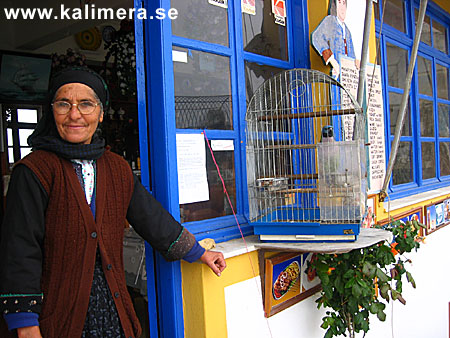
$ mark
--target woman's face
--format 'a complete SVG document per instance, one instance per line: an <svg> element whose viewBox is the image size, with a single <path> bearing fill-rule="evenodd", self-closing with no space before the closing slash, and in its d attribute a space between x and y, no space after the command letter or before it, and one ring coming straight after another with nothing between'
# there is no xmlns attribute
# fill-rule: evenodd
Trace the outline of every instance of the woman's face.
<svg viewBox="0 0 450 338"><path fill-rule="evenodd" d="M62 139L71 143L82 144L90 144L93 136L99 123L103 121L103 113L101 105L97 105L91 114L81 114L77 106L72 105L69 112L66 114L58 114L53 111L53 114L57 130ZM64 101L73 104L78 104L83 101L90 101L94 103L98 103L94 92L89 86L79 83L70 83L60 87L56 93L53 101Z"/></svg>
<svg viewBox="0 0 450 338"><path fill-rule="evenodd" d="M346 17L346 11L347 9L346 0L336 0L337 9L336 7L337 12L337 16L341 22L344 22Z"/></svg>

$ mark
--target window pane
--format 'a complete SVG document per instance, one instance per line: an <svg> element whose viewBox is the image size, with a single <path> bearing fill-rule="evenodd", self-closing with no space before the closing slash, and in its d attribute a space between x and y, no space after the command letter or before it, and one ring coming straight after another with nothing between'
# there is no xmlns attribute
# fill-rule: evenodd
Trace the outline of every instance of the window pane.
<svg viewBox="0 0 450 338"><path fill-rule="evenodd" d="M419 100L420 125L421 135L423 137L433 137L434 135L434 120L433 107L433 103L432 101L424 100Z"/></svg>
<svg viewBox="0 0 450 338"><path fill-rule="evenodd" d="M408 54L406 50L386 42L386 51L388 67L388 81L389 85L395 87L400 88L404 88L407 71L408 58Z"/></svg>
<svg viewBox="0 0 450 338"><path fill-rule="evenodd" d="M33 109L17 109L17 114L18 122L21 123L37 123L38 117L37 113L38 114L37 110Z"/></svg>
<svg viewBox="0 0 450 338"><path fill-rule="evenodd" d="M232 215L232 211L229 205L227 198L224 193L222 184L217 172L217 170L207 145L206 144L207 176L209 188L209 201L186 204L180 205L181 222L187 222L196 221L224 216L228 215ZM219 167L234 209L236 210L236 191L235 178L234 155L234 151L214 151L214 157Z"/></svg>
<svg viewBox="0 0 450 338"><path fill-rule="evenodd" d="M391 26L402 32L405 32L405 20L404 11L403 0L391 0L386 2L386 6L384 10L384 21Z"/></svg>
<svg viewBox="0 0 450 338"><path fill-rule="evenodd" d="M450 175L450 143L446 142L441 142L440 145L440 176L445 176Z"/></svg>
<svg viewBox="0 0 450 338"><path fill-rule="evenodd" d="M21 147L26 146L28 146L28 142L27 141L28 137L32 134L34 130L32 129L19 129L19 144Z"/></svg>
<svg viewBox="0 0 450 338"><path fill-rule="evenodd" d="M393 168L392 176L393 180L393 184L396 185L411 182L413 181L412 151L412 147L411 142L400 142L395 162Z"/></svg>
<svg viewBox="0 0 450 338"><path fill-rule="evenodd" d="M438 104L438 113L439 137L450 137L450 120L449 122L450 116L450 105L446 104Z"/></svg>
<svg viewBox="0 0 450 338"><path fill-rule="evenodd" d="M14 152L13 148L8 147L8 162L11 164L15 162L14 159Z"/></svg>
<svg viewBox="0 0 450 338"><path fill-rule="evenodd" d="M420 56L419 55L417 59L418 69L418 77L419 89L419 93L430 96L432 96L432 70L431 61Z"/></svg>
<svg viewBox="0 0 450 338"><path fill-rule="evenodd" d="M232 129L232 111L231 96L230 65L229 58L209 53L186 49L178 47L174 47L174 51L180 53L184 53L184 59L180 58L181 61L174 61L175 112L176 114L176 128L209 129Z"/></svg>
<svg viewBox="0 0 450 338"><path fill-rule="evenodd" d="M421 42L431 46L431 27L430 20L429 16L425 15L422 29L421 36ZM415 9L415 25L417 28L417 23L419 15L419 13L418 9Z"/></svg>
<svg viewBox="0 0 450 338"><path fill-rule="evenodd" d="M253 53L283 60L288 60L287 35L286 27L275 23L275 18L272 12L271 0L260 0L255 1L256 7L256 14L252 15L244 13L242 14L243 28L243 40L244 50Z"/></svg>
<svg viewBox="0 0 450 338"><path fill-rule="evenodd" d="M433 34L434 48L438 49L446 54L448 54L448 42L446 32L446 28L442 25L436 21L433 20Z"/></svg>
<svg viewBox="0 0 450 338"><path fill-rule="evenodd" d="M268 79L272 77L283 70L279 68L264 65L260 65L256 63L246 61L245 64L246 93L247 103L248 103L256 90Z"/></svg>
<svg viewBox="0 0 450 338"><path fill-rule="evenodd" d="M26 148L20 148L20 153L21 158L23 158L30 153L32 148L28 147Z"/></svg>
<svg viewBox="0 0 450 338"><path fill-rule="evenodd" d="M188 1L184 0L171 0L171 7L177 9L178 13L178 17L174 20L172 20L172 28L173 34L182 37L228 46L228 9L209 4L206 0L192 0Z"/></svg>
<svg viewBox="0 0 450 338"><path fill-rule="evenodd" d="M435 150L435 146L434 142L422 142L422 177L423 179L427 179L436 177L436 165Z"/></svg>
<svg viewBox="0 0 450 338"><path fill-rule="evenodd" d="M437 80L437 90L438 94L437 94L439 98L448 100L449 98L449 84L448 69L440 64L436 64Z"/></svg>
<svg viewBox="0 0 450 338"><path fill-rule="evenodd" d="M9 146L13 146L13 139L12 130L11 128L7 128L7 145Z"/></svg>
<svg viewBox="0 0 450 338"><path fill-rule="evenodd" d="M396 126L402 98L402 94L390 92L389 95L390 120L390 125L391 135L394 135L395 133ZM403 136L411 136L410 108L409 101L406 108L406 112L404 122L401 134Z"/></svg>

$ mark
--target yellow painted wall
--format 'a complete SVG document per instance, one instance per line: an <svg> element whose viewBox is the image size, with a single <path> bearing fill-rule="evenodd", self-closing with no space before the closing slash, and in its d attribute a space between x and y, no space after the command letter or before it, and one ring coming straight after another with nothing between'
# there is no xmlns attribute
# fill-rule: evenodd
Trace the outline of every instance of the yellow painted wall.
<svg viewBox="0 0 450 338"><path fill-rule="evenodd" d="M192 338L208 337L215 338L227 338L225 299L224 289L228 286L244 281L259 275L258 259L256 251L250 253L227 259L227 267L223 272L221 277L217 277L206 265L197 263L191 264L185 262L181 263L184 311L185 338Z"/></svg>

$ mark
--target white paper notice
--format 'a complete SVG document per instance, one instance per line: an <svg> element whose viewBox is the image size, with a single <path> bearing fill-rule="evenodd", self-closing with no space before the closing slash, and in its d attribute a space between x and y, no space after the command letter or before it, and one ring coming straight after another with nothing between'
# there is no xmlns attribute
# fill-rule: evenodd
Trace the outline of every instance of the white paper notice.
<svg viewBox="0 0 450 338"><path fill-rule="evenodd" d="M233 140L211 140L211 147L213 151L233 151L234 149L234 144Z"/></svg>
<svg viewBox="0 0 450 338"><path fill-rule="evenodd" d="M179 195L179 204L184 204L205 201L209 200L209 192L206 169L206 155L205 142L203 134L176 134L177 154L177 165L178 173Z"/></svg>
<svg viewBox="0 0 450 338"><path fill-rule="evenodd" d="M366 100L368 101L367 114L367 127L369 147L369 166L368 170L369 176L369 194L373 194L380 191L384 180L386 161L385 154L384 122L380 66L376 66L374 74L374 64L367 64L366 77ZM356 99L359 79L359 71L356 67L353 59L341 58L341 83ZM353 135L353 118L350 122L343 118L346 131L346 135ZM350 103L348 99L347 102L343 102L346 108L350 107ZM373 73L374 78L372 82Z"/></svg>

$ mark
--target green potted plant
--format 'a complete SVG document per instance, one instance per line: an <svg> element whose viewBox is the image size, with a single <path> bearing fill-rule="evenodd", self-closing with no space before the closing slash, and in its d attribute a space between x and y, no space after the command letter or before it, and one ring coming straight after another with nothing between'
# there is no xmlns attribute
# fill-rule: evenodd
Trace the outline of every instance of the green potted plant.
<svg viewBox="0 0 450 338"><path fill-rule="evenodd" d="M341 254L318 254L317 259L311 262L311 268L315 269L322 285L320 297L316 301L319 307L327 308L321 327L326 330L325 338L347 334L352 338L360 331L368 332L370 325L370 314L376 315L379 320L384 321L386 317L385 309L386 303L397 300L404 304L407 303L402 295L404 278L415 288L415 282L410 272L406 271L406 265L412 262L403 254L418 249L423 238L419 236L420 230L423 225L414 220L405 222L399 221L393 221L382 228L393 233L394 239L392 243L383 242L364 248Z"/></svg>

